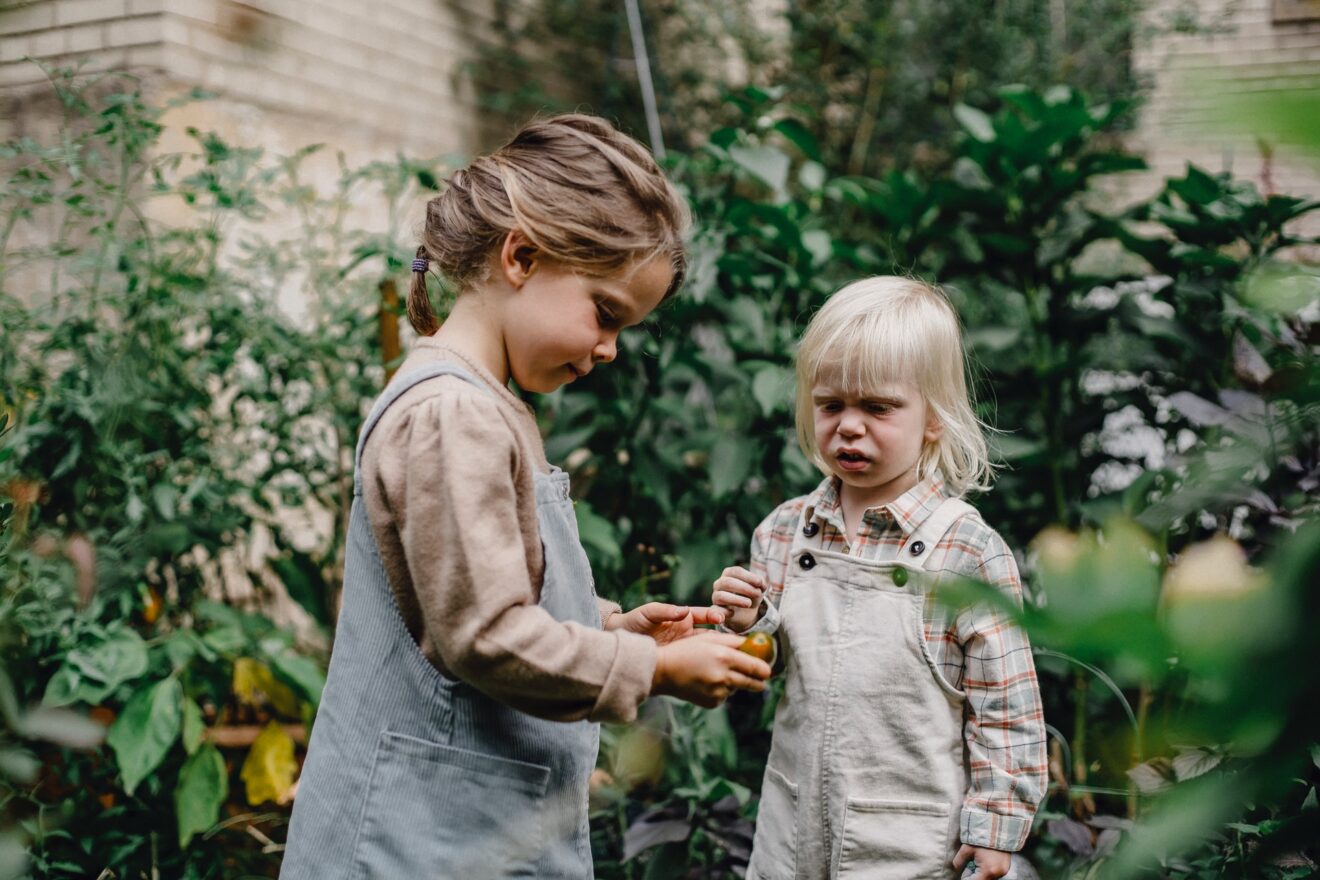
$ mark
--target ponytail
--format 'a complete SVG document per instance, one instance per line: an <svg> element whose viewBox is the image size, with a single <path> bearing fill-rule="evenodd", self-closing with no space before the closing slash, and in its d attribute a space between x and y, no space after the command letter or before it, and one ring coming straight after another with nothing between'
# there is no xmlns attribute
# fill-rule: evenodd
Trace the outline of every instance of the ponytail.
<svg viewBox="0 0 1320 880"><path fill-rule="evenodd" d="M418 246L413 264L409 293L407 300L407 312L409 320L416 332L422 336L430 336L439 329L439 321L432 307L427 291L426 281L428 261L425 246Z"/></svg>

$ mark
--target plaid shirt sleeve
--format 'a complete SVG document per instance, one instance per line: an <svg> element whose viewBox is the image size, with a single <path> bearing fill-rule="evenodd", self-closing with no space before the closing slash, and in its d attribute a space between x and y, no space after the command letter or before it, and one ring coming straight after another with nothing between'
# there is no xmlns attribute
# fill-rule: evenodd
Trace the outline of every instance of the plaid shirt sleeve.
<svg viewBox="0 0 1320 880"><path fill-rule="evenodd" d="M806 500L805 496L782 503L755 530L752 537L749 570L763 578L766 586L763 602L765 606L761 618L745 632L776 632L780 623L778 606L783 593L788 561L796 528L800 520Z"/></svg>
<svg viewBox="0 0 1320 880"><path fill-rule="evenodd" d="M954 621L964 657L963 689L967 698L968 712L964 730L969 756L970 781L961 816L961 836L963 844L1011 852L1022 849L1047 783L1046 737L1041 700L1032 654L1025 631L1001 612L981 606L963 610ZM1022 589L1016 562L1009 548L997 533L991 532L977 567L968 575L995 586L1021 607Z"/></svg>

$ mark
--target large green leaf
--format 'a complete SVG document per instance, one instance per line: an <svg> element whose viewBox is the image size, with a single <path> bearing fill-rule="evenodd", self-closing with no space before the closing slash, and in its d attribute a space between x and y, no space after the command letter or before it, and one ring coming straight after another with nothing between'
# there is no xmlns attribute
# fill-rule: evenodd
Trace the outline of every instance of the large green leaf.
<svg viewBox="0 0 1320 880"><path fill-rule="evenodd" d="M790 168L790 158L779 149L769 146L747 146L733 145L728 151L730 157L738 166L762 181L778 193L785 189Z"/></svg>
<svg viewBox="0 0 1320 880"><path fill-rule="evenodd" d="M228 776L222 755L214 745L206 743L193 753L181 769L174 794L180 848L186 848L195 834L209 830L219 819L220 809L228 795Z"/></svg>
<svg viewBox="0 0 1320 880"><path fill-rule="evenodd" d="M114 752L119 766L125 791L131 795L140 783L158 767L173 744L180 736L182 720L182 689L177 679L171 676L136 694L111 726L107 740Z"/></svg>
<svg viewBox="0 0 1320 880"><path fill-rule="evenodd" d="M144 674L148 666L148 653L146 643L136 632L126 627L119 627L111 632L103 641L89 647L75 649L68 654L68 662L85 676L104 683L111 688Z"/></svg>
<svg viewBox="0 0 1320 880"><path fill-rule="evenodd" d="M745 436L733 435L726 435L717 440L712 449L708 463L713 495L717 498L721 498L741 486L749 475L753 461L754 442Z"/></svg>

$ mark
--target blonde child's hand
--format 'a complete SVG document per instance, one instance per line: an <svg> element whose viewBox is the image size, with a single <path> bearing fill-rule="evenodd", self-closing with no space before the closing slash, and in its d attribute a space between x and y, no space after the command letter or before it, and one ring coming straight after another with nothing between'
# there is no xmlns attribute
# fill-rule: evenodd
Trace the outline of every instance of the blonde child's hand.
<svg viewBox="0 0 1320 880"><path fill-rule="evenodd" d="M659 647L651 694L675 696L706 708L713 708L721 704L736 687L757 692L763 690L772 670L767 663L738 650L743 640L739 635L709 631L702 631L690 637Z"/></svg>
<svg viewBox="0 0 1320 880"><path fill-rule="evenodd" d="M725 569L713 585L712 601L715 606L725 610L728 616L724 622L729 629L740 632L754 625L761 615L761 601L766 587L762 577L742 567L732 566Z"/></svg>
<svg viewBox="0 0 1320 880"><path fill-rule="evenodd" d="M702 624L714 625L723 622L726 615L723 610L712 607L698 607L678 606L666 603L652 602L609 617L605 624L605 630L615 630L620 629L648 636L655 640L658 645L664 645L689 637L699 631L695 628Z"/></svg>
<svg viewBox="0 0 1320 880"><path fill-rule="evenodd" d="M955 869L961 871L968 861L974 859L976 863L976 872L970 880L997 880L1008 874L1012 864L1012 855L1008 852L963 844L955 856L952 864Z"/></svg>

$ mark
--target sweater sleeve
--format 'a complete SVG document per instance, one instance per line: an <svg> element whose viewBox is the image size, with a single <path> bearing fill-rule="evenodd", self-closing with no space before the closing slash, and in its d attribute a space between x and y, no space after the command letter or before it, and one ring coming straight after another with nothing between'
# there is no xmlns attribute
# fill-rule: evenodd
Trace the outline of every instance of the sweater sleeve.
<svg viewBox="0 0 1320 880"><path fill-rule="evenodd" d="M432 397L417 405L399 440L406 444L406 478L395 482L396 497L387 498L399 524L402 547L425 626L447 670L487 694L517 709L548 719L630 721L649 692L657 656L653 640L630 632L599 630L555 619L538 605L539 586L530 581L524 541L519 540L516 476L521 464L516 439L497 402L477 389ZM609 609L601 602L602 619Z"/></svg>

